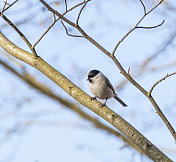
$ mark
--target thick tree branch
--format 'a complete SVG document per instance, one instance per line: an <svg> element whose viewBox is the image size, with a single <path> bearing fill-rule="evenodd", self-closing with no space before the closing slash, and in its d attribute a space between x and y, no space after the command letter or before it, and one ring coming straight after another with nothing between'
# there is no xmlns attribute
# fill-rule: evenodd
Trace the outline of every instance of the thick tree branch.
<svg viewBox="0 0 176 162"><path fill-rule="evenodd" d="M44 74L47 77L54 82L59 86L71 96L81 104L83 105L101 117L112 125L121 132L130 140L137 146L151 159L155 161L173 161L170 159L146 138L130 124L113 111L106 106L102 108L101 107L101 103L97 101L90 101L90 96L88 95L69 80L63 75L55 69L42 59L40 57L36 57L33 55L23 50L15 45L10 41L0 32L0 46L7 52L18 59L34 67Z"/></svg>
<svg viewBox="0 0 176 162"><path fill-rule="evenodd" d="M59 96L55 94L47 87L43 84L37 81L35 78L25 71L25 73L22 69L22 74L9 65L7 63L0 59L0 64L7 69L16 76L23 80L26 83L43 94L58 102L68 109L70 109L76 113L82 118L87 120L92 123L95 127L99 128L99 129L114 135L119 138L129 146L135 149L144 155L144 154L141 149L140 149L130 141L124 136L118 132L102 123L97 119L94 117L93 117L81 110L82 109L75 104L67 100L63 99Z"/></svg>

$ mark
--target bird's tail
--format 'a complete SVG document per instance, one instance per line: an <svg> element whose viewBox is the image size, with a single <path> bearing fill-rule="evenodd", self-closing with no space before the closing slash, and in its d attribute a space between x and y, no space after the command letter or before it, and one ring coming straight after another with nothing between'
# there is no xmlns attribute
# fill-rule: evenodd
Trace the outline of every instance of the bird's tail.
<svg viewBox="0 0 176 162"><path fill-rule="evenodd" d="M123 107L127 107L127 105L117 96L114 97Z"/></svg>

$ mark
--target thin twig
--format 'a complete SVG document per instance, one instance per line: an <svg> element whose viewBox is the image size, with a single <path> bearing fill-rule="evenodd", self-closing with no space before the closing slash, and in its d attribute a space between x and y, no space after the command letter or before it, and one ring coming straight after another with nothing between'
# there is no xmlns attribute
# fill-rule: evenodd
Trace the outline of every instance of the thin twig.
<svg viewBox="0 0 176 162"><path fill-rule="evenodd" d="M4 12L14 5L18 0L15 0L13 3L10 4L9 5L8 7L5 8L5 7L3 7L2 11L1 11L2 13ZM7 0L6 1L7 2ZM4 6L5 6L5 5Z"/></svg>
<svg viewBox="0 0 176 162"><path fill-rule="evenodd" d="M65 3L66 13L68 9L67 4L67 0L65 0Z"/></svg>
<svg viewBox="0 0 176 162"><path fill-rule="evenodd" d="M62 20L61 21L61 22L63 26L65 29L66 33L68 36L77 37L84 37L82 36L70 34L69 33L67 28L64 24Z"/></svg>
<svg viewBox="0 0 176 162"><path fill-rule="evenodd" d="M86 5L90 0L86 0L88 1L83 1L85 2L81 9L80 9L79 13L77 17L76 24L77 27L79 22L80 16L81 14Z"/></svg>
<svg viewBox="0 0 176 162"><path fill-rule="evenodd" d="M140 0L141 4L142 3L144 10L145 13L142 17L137 23L129 32L124 35L124 37L122 37L122 38L117 44L113 50L112 54L111 54L113 58L114 56L114 55L117 49L123 40L131 33L133 32L131 31L134 31L145 17L150 13L164 1L162 0L157 4L150 10L146 13L146 10L142 1ZM160 26L160 24L155 26L151 27L151 29L154 28L161 26L164 22L162 22ZM144 27L138 27L140 28L144 28L148 29L150 28Z"/></svg>
<svg viewBox="0 0 176 162"><path fill-rule="evenodd" d="M31 44L21 31L5 16L2 12L0 12L0 16L15 30L20 36L24 41L30 49L31 51L34 55L35 56L37 57L38 56L34 48L33 49Z"/></svg>
<svg viewBox="0 0 176 162"><path fill-rule="evenodd" d="M86 3L87 1L91 1L89 0L82 2L74 6L68 10L66 11L68 12L76 8L81 5ZM67 13L63 14L64 15Z"/></svg>
<svg viewBox="0 0 176 162"><path fill-rule="evenodd" d="M128 69L128 75L130 75L130 66Z"/></svg>
<svg viewBox="0 0 176 162"><path fill-rule="evenodd" d="M1 13L3 13L7 4L7 0L5 2L4 0L4 5L2 9Z"/></svg>
<svg viewBox="0 0 176 162"><path fill-rule="evenodd" d="M34 50L35 47L41 40L48 32L54 25L58 20L58 18L56 21L56 18L54 14L53 13L54 21L53 22L47 29L39 38L34 44L32 47Z"/></svg>
<svg viewBox="0 0 176 162"><path fill-rule="evenodd" d="M141 3L143 7L144 11L144 15L146 15L146 8L142 0L140 0Z"/></svg>
<svg viewBox="0 0 176 162"><path fill-rule="evenodd" d="M161 23L155 26L148 26L150 27L142 26L137 26L136 29L142 28L143 29L151 29L156 28L164 24L165 20L164 19Z"/></svg>
<svg viewBox="0 0 176 162"><path fill-rule="evenodd" d="M176 72L172 72L174 73L168 74L164 77L159 80L153 85L148 93L149 96L151 96L151 94L154 88L161 82L167 78L171 76L176 74Z"/></svg>
<svg viewBox="0 0 176 162"><path fill-rule="evenodd" d="M160 5L164 0L160 0L158 4L154 6L151 10L150 10L145 14L147 15Z"/></svg>
<svg viewBox="0 0 176 162"><path fill-rule="evenodd" d="M60 17L55 20L54 21L47 29L39 38L36 42L35 44L34 42L34 46L33 44L32 48L36 46L42 39L49 31L56 23L59 19L60 21ZM86 2L82 2L70 8L68 11L68 9L61 15L63 16L74 9L85 3ZM81 36L76 36L79 37L83 37ZM70 34L69 36L71 36ZM55 17L55 14L54 15Z"/></svg>

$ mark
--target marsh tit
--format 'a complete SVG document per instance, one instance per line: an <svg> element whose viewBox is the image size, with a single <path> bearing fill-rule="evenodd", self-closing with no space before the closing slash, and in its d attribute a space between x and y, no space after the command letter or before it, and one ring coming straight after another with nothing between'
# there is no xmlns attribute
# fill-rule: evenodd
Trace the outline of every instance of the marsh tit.
<svg viewBox="0 0 176 162"><path fill-rule="evenodd" d="M112 97L113 97L124 107L128 106L119 98L115 92L115 91L112 85L107 77L103 75L104 74L97 70L91 70L88 75L89 86L90 90L95 97L91 97L91 101L92 100L96 99L96 97L100 99L105 99L105 101L103 105L102 103L102 107L106 105L107 100Z"/></svg>

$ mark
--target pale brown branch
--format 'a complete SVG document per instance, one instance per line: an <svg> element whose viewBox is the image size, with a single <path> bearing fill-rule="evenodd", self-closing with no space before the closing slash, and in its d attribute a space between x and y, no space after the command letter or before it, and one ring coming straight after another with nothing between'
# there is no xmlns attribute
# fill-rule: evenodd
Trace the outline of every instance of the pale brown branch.
<svg viewBox="0 0 176 162"><path fill-rule="evenodd" d="M151 96L151 94L154 88L161 82L167 78L171 76L176 74L176 72L172 72L174 73L168 74L164 77L159 80L153 85L148 93L148 96Z"/></svg>
<svg viewBox="0 0 176 162"><path fill-rule="evenodd" d="M37 57L38 56L34 48L33 49L31 44L21 31L5 16L2 12L0 12L0 16L15 30L20 36L24 41L30 49L31 51L34 55L35 56Z"/></svg>
<svg viewBox="0 0 176 162"><path fill-rule="evenodd" d="M61 22L63 26L65 29L66 33L68 36L77 37L84 37L82 36L70 34L69 33L67 28L61 19Z"/></svg>

